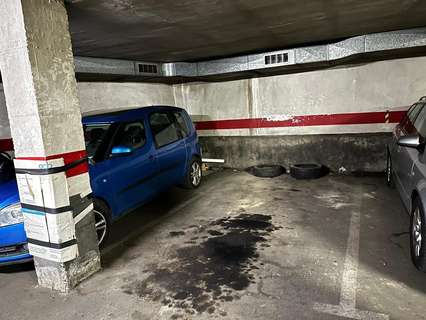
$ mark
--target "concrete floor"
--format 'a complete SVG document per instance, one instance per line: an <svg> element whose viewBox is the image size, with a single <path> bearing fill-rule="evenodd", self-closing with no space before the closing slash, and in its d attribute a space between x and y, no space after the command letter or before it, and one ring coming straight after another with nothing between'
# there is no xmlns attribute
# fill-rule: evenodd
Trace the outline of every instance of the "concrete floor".
<svg viewBox="0 0 426 320"><path fill-rule="evenodd" d="M173 189L154 202L121 220L115 227L112 241L103 253L104 270L80 285L70 295L61 295L37 287L34 271L29 267L3 269L0 274L0 319L9 319L221 319L340 319L347 318L370 319L426 319L426 275L418 272L410 262L407 230L408 220L396 192L387 188L380 177L354 177L330 176L314 181L297 181L286 175L272 179L256 178L246 173L227 170L209 175L198 190L192 191ZM330 315L324 312L334 312L340 315Z"/></svg>

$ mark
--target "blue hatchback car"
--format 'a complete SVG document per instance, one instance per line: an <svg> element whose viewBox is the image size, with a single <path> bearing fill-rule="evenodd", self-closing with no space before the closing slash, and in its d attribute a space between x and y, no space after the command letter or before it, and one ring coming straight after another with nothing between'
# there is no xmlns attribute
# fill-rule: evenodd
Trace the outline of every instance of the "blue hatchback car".
<svg viewBox="0 0 426 320"><path fill-rule="evenodd" d="M93 194L96 229L100 245L104 244L110 232L111 223L135 208L145 203L172 186L182 186L188 188L196 188L200 185L202 176L200 147L195 129L189 116L184 109L168 106L153 106L82 117L89 165L89 172ZM11 162L4 153L0 165L3 175L10 175L0 181L0 265L11 264L28 261L32 259L28 252L17 186ZM11 169L7 170L8 165Z"/></svg>

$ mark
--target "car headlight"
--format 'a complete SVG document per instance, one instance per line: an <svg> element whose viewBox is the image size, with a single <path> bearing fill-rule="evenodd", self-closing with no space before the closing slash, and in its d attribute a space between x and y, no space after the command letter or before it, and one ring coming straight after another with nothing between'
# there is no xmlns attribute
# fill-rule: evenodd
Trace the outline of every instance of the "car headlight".
<svg viewBox="0 0 426 320"><path fill-rule="evenodd" d="M12 205L11 205L0 210L0 227L5 226L16 224L20 223L24 221L23 215L20 203L16 203Z"/></svg>

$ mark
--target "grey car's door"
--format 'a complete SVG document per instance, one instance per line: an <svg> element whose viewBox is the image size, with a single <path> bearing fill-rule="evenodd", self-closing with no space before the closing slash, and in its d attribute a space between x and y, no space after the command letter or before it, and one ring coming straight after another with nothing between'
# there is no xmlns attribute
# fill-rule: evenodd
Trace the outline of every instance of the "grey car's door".
<svg viewBox="0 0 426 320"><path fill-rule="evenodd" d="M412 164L412 155L408 148L402 147L397 145L397 141L400 137L404 136L417 135L417 131L414 126L415 121L422 108L422 104L414 104L410 109L407 114L406 118L402 121L401 125L396 128L396 132L392 146L393 146L391 151L392 155L392 164L395 176L395 180L397 187L400 191L400 192L404 199L407 195L406 185L407 173L411 168Z"/></svg>
<svg viewBox="0 0 426 320"><path fill-rule="evenodd" d="M398 147L401 148L400 156L400 159L398 165L400 172L400 180L403 191L404 202L406 202L408 208L411 197L411 193L415 186L417 178L416 175L416 168L422 167L423 155L418 149L405 147ZM414 121L414 130L413 135L419 135L421 140L424 140L424 136L426 127L426 109L422 104L420 108L420 112Z"/></svg>

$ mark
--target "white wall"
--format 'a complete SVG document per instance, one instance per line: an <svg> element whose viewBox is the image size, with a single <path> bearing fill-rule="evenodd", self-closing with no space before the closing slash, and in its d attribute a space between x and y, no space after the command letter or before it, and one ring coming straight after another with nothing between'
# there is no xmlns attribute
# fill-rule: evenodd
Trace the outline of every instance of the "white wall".
<svg viewBox="0 0 426 320"><path fill-rule="evenodd" d="M120 108L137 107L152 105L175 105L172 87L167 85L159 84L137 83L104 83L100 82L92 83L84 83L78 83L78 92L80 107L83 113L99 110L107 110ZM3 88L0 83L0 139L10 138L10 132L9 123L7 115L6 104L3 92Z"/></svg>
<svg viewBox="0 0 426 320"><path fill-rule="evenodd" d="M193 83L170 86L161 84L133 83L78 83L79 100L82 112L119 108L152 105L176 105L187 109L195 121L261 118L284 119L304 115L369 112L404 109L426 93L426 57L413 58L385 61L356 66L246 80L242 80L216 83ZM366 125L352 125L299 127L211 130L199 131L200 135L213 135L217 136L234 135L270 135L380 132L390 131L394 124L368 124ZM9 138L10 134L3 92L0 83L0 138Z"/></svg>
<svg viewBox="0 0 426 320"><path fill-rule="evenodd" d="M185 107L200 120L217 120L259 118L286 119L294 116L328 114L370 112L393 110L401 110L406 108L426 93L426 57L414 58L384 61L355 66L302 73L220 83L197 83L183 84L174 86L176 105ZM365 124L363 125L352 125L274 128L260 129L242 129L202 131L203 135L249 135L315 134L328 133L375 132L391 131L393 124Z"/></svg>
<svg viewBox="0 0 426 320"><path fill-rule="evenodd" d="M172 89L170 86L161 84L139 83L105 83L101 82L89 83L78 83L78 92L81 109L83 113L91 111L112 109L119 108L137 107L153 105L174 105L175 103Z"/></svg>

